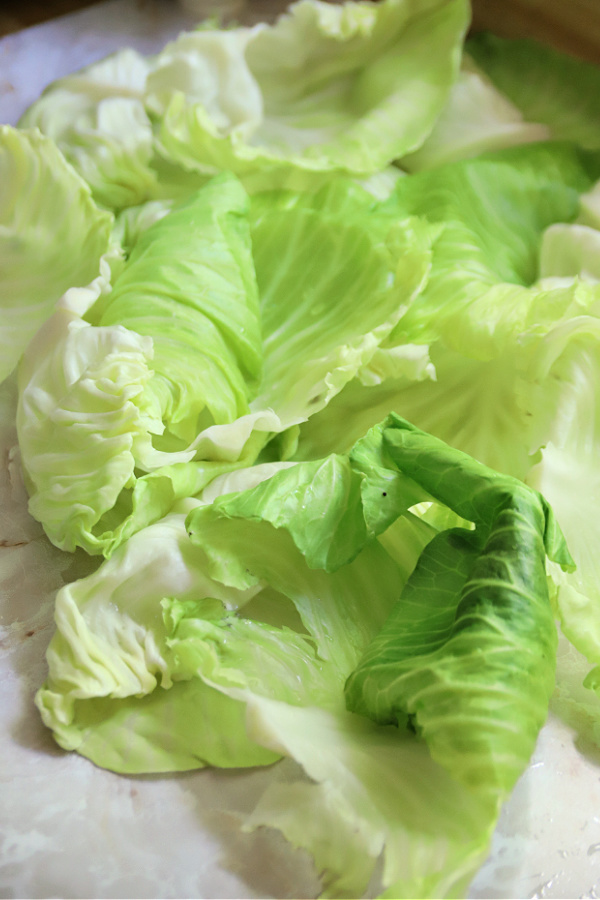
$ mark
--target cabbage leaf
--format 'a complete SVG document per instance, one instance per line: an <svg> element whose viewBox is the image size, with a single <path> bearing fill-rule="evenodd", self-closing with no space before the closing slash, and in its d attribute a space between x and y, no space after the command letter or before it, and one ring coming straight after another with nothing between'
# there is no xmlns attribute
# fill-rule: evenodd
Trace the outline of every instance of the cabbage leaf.
<svg viewBox="0 0 600 900"><path fill-rule="evenodd" d="M99 274L101 257L108 250L113 216L98 209L91 198L89 187L65 160L53 142L35 130L26 131L0 126L0 269L2 276L2 299L0 303L0 380L6 378L17 364L26 346L37 330L52 313L58 301L67 289L85 285Z"/></svg>
<svg viewBox="0 0 600 900"><path fill-rule="evenodd" d="M147 105L156 119L158 138L162 154L191 171L210 173L226 168L242 176L267 176L270 184L307 185L316 177L335 172L367 175L379 171L395 159L417 148L431 130L459 68L462 39L470 16L465 0L421 0L417 4L399 0L388 0L376 5L362 2L340 5L304 1L295 4L274 25L217 32L203 30L182 36L162 50L148 79Z"/></svg>
<svg viewBox="0 0 600 900"><path fill-rule="evenodd" d="M346 452L355 440L393 409L414 423L495 469L525 479L541 446L532 431L532 417L536 407L533 357L544 352L542 338L560 322L587 312L595 302L593 292L581 282L540 281L540 251L551 227L576 220L581 196L594 184L598 158L581 153L571 146L548 142L508 149L424 171L400 180L383 208L425 219L434 230L430 271L423 289L370 361L324 411L302 425L295 459L309 459L333 452Z"/></svg>
<svg viewBox="0 0 600 900"><path fill-rule="evenodd" d="M600 149L600 70L593 63L568 55L542 43L530 39L510 40L487 33L481 33L470 38L466 45L467 51L500 91L520 110L529 122L542 124L548 127L554 139L572 141L588 149Z"/></svg>

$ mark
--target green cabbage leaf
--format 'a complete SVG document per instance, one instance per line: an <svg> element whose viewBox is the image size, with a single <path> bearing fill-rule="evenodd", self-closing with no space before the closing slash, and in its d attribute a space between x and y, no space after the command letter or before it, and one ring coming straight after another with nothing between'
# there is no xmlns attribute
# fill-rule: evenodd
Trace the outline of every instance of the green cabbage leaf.
<svg viewBox="0 0 600 900"><path fill-rule="evenodd" d="M189 200L184 207L147 229L124 265L120 259L89 287L85 299L71 291L28 348L19 373L20 395L17 423L24 469L30 493L30 512L41 521L53 543L70 551L81 545L91 553L110 552L127 534L168 512L178 496L194 496L216 473L253 460L249 429L241 422L224 454L206 437L207 449L191 445L202 429L198 424L204 414L209 426L240 420L249 411L248 395L260 372L261 358L258 304L247 221L247 197L235 178L224 176ZM202 462L185 467L197 456Z"/></svg>
<svg viewBox="0 0 600 900"><path fill-rule="evenodd" d="M145 82L152 63L141 54L128 47L76 73L51 84L19 120L20 128L37 128L54 141L66 158L89 185L96 201L103 206L115 210L140 203L155 196L158 191L158 175L153 167L154 141L152 126L144 105Z"/></svg>
<svg viewBox="0 0 600 900"><path fill-rule="evenodd" d="M520 109L495 87L491 80L475 64L465 52L458 76L450 91L449 97L432 131L420 148L404 157L398 163L408 172L415 172L513 146L546 140L551 136L548 126L526 121Z"/></svg>
<svg viewBox="0 0 600 900"><path fill-rule="evenodd" d="M567 145L547 142L499 151L414 174L399 181L384 208L424 219L437 231L433 239L431 269L423 289L369 363L322 412L302 425L296 458L305 459L348 450L354 441L392 410L495 469L523 479L537 459L541 445L531 427L538 404L534 358L544 354L544 336L561 323L588 312L597 301L593 286L578 279L544 279L539 256L553 229L570 228L579 215L580 200L595 182L598 160Z"/></svg>
<svg viewBox="0 0 600 900"><path fill-rule="evenodd" d="M340 5L304 1L295 4L274 25L217 32L204 29L182 36L159 53L147 83L147 106L155 120L160 151L169 159L194 172L215 173L223 168L268 182L300 186L329 173L338 172L365 176L379 171L395 159L419 147L434 125L459 68L462 41L469 17L469 5L462 0L421 0L417 3L388 0L376 5L362 2Z"/></svg>
<svg viewBox="0 0 600 900"><path fill-rule="evenodd" d="M53 142L35 130L26 131L0 126L0 269L2 280L2 297L0 303L0 380L4 380L16 366L24 350L37 330L52 313L61 296L70 288L86 285L100 273L100 258L109 248L113 216L98 209L91 197L89 187L65 160Z"/></svg>
<svg viewBox="0 0 600 900"><path fill-rule="evenodd" d="M485 32L471 37L466 45L467 51L500 91L522 112L527 121L548 126L553 139L573 141L586 149L600 149L600 71L596 65L560 52L549 46L529 39L509 40Z"/></svg>

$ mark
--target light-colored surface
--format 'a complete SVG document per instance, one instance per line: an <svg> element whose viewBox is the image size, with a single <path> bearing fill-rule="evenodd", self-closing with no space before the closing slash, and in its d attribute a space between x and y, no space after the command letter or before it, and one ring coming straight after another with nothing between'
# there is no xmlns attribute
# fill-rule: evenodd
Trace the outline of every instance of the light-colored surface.
<svg viewBox="0 0 600 900"><path fill-rule="evenodd" d="M188 897L203 898L315 897L319 886L309 859L294 851L275 832L242 833L240 826L268 779L296 776L293 765L284 764L251 772L197 772L181 776L128 778L97 769L85 759L60 751L41 723L31 700L45 673L44 652L52 630L53 593L64 582L84 573L90 562L55 551L25 512L25 496L10 449L16 440L12 428L2 428L0 440L0 897ZM594 743L594 711L600 723L600 702L579 686L586 667L566 645L561 645L558 692L532 762L503 812L489 860L471 886L471 898L600 897L600 751ZM12 123L48 82L126 45L151 53L193 21L176 4L156 1L140 7L134 0L113 1L0 40L0 121ZM11 392L5 387L0 393L0 424L10 419ZM269 3L250 0L246 15L254 21L269 11Z"/></svg>

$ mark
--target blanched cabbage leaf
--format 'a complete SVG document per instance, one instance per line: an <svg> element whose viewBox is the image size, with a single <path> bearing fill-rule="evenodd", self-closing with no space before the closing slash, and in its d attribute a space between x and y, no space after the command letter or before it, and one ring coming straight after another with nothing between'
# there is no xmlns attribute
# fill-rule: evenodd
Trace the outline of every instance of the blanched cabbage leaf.
<svg viewBox="0 0 600 900"><path fill-rule="evenodd" d="M559 323L586 312L596 300L592 289L572 279L562 283L540 281L540 249L549 225L572 222L578 215L580 195L595 182L596 156L582 155L571 146L545 143L502 151L415 174L399 181L385 209L398 208L398 215L419 215L439 230L433 242L431 271L424 288L369 364L331 403L325 412L314 417L301 428L297 458L304 459L346 449L392 408L422 428L494 468L520 478L525 478L541 446L532 431L532 417L538 403L531 359L543 351L543 337Z"/></svg>
<svg viewBox="0 0 600 900"><path fill-rule="evenodd" d="M568 571L574 566L548 503L517 480L490 470L392 416L382 435L385 455L404 473L463 518L474 523L475 529L453 528L441 532L426 546L394 610L348 680L346 694L350 709L373 717L378 723L410 723L426 741L434 758L448 769L456 779L495 806L511 791L534 747L537 734L545 720L554 682L556 630L546 585L545 555Z"/></svg>
<svg viewBox="0 0 600 900"><path fill-rule="evenodd" d="M43 94L26 112L19 122L21 128L37 128L53 140L69 161L90 186L96 201L102 205L115 210L142 202L156 195L158 188L158 176L153 168L154 142L152 127L144 106L145 82L152 63L134 49L124 49L101 61L50 85Z"/></svg>
<svg viewBox="0 0 600 900"><path fill-rule="evenodd" d="M597 466L597 457L600 436L598 432L598 368L600 357L600 291L596 285L592 290L595 300L587 315L580 315L558 325L545 337L543 350L533 362L532 373L536 386L533 425L542 448L539 461L528 475L528 482L543 492L553 506L566 536L578 569L568 578L552 568L552 576L558 588L556 603L563 631L594 667L588 678L588 687L599 688L600 636L597 625L600 602L597 543L600 538L596 513L600 490Z"/></svg>
<svg viewBox="0 0 600 900"><path fill-rule="evenodd" d="M446 344L468 355L485 358L494 353L494 346L506 338L512 329L522 327L530 303L528 292L515 290L515 286L530 287L538 277L539 242L546 227L555 222L571 222L577 215L580 194L589 189L600 172L600 156L582 154L569 144L541 143L481 155L473 159L427 171L399 181L387 204L389 209L395 208L398 216L418 215L439 226L431 275L419 302L410 309L396 328L399 333L428 342L441 336ZM494 288L510 284L514 300L502 303L494 302Z"/></svg>
<svg viewBox="0 0 600 900"><path fill-rule="evenodd" d="M253 197L250 212L253 254L259 291L264 352L264 371L257 398L251 403L252 409L274 408L282 422L282 429L304 421L324 407L368 363L422 289L430 270L432 231L427 224L414 217L391 215L363 189L342 179L311 194L267 193Z"/></svg>
<svg viewBox="0 0 600 900"><path fill-rule="evenodd" d="M92 553L108 552L130 532L168 512L177 496L194 496L215 474L253 458L247 429L235 434L225 458L215 451L206 464L185 468L197 452L189 446L202 429L197 421L207 415L209 425L235 421L248 412L248 391L260 372L261 357L256 288L246 214L248 197L234 178L225 176L196 195L187 205L147 230L112 285L110 272L90 289L95 301L86 304L83 319L68 300L44 326L28 350L20 371L19 438L33 515L41 521L53 542L69 551L79 544Z"/></svg>
<svg viewBox="0 0 600 900"><path fill-rule="evenodd" d="M162 154L193 171L212 173L225 168L275 183L310 184L311 176L336 172L369 175L419 146L431 130L458 71L462 41L469 17L468 4L462 0L419 0L418 4L400 0L340 5L301 0L273 25L215 33L207 29L184 35L161 51L148 81L148 107L157 119L157 132Z"/></svg>
<svg viewBox="0 0 600 900"><path fill-rule="evenodd" d="M468 54L464 54L460 71L450 91L449 97L432 131L420 148L400 160L399 165L411 173L451 162L473 157L485 152L497 150L516 145L541 141L551 138L548 126L525 121L519 108L495 88L492 82L474 63Z"/></svg>
<svg viewBox="0 0 600 900"><path fill-rule="evenodd" d="M91 198L89 187L66 162L53 142L35 130L27 131L0 126L0 273L2 280L2 298L0 302L0 380L6 378L17 364L22 353L40 325L50 316L63 293L71 287L84 286L99 274L101 257L108 249L113 216L98 209Z"/></svg>

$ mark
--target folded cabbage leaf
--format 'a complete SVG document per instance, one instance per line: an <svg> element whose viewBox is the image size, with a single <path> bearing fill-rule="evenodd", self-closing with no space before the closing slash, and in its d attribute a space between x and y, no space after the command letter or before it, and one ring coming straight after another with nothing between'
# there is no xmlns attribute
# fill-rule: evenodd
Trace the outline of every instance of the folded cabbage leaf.
<svg viewBox="0 0 600 900"><path fill-rule="evenodd" d="M421 291L427 279L431 263L432 228L417 217L390 215L367 191L347 179L337 179L314 193L267 192L253 196L250 211L251 238L259 292L264 354L263 376L251 409L273 408L281 419L282 429L300 423L319 412L370 360Z"/></svg>
<svg viewBox="0 0 600 900"><path fill-rule="evenodd" d="M136 50L126 48L73 74L52 83L19 120L19 128L36 128L52 139L83 179L88 183L97 202L114 211L155 197L158 191L158 176L152 165L154 154L154 140L152 126L144 106L144 89L151 62Z"/></svg>
<svg viewBox="0 0 600 900"><path fill-rule="evenodd" d="M0 125L0 270L2 277L2 296L0 302L0 381L7 377L15 367L30 339L51 314L61 297L69 288L86 285L99 274L101 257L108 250L113 219L111 215L98 209L91 197L89 187L66 161L53 142L34 129L26 131Z"/></svg>
<svg viewBox="0 0 600 900"><path fill-rule="evenodd" d="M412 340L428 341L442 336L445 343L466 355L484 359L494 354L494 346L527 321L530 303L528 293L516 287L531 287L537 280L540 241L545 230L554 222L573 222L579 211L579 196L590 188L600 173L600 156L581 152L571 144L545 142L502 150L416 174L398 182L387 204L388 210L395 208L398 216L421 216L440 228L434 245L431 275L418 304L414 304L397 326L398 337L404 333ZM503 303L494 302L494 291L512 287L512 300L505 297Z"/></svg>
<svg viewBox="0 0 600 900"><path fill-rule="evenodd" d="M40 520L53 543L69 551L81 545L91 553L109 553L127 534L168 512L177 497L195 495L215 474L254 459L250 431L242 426L231 438L227 454L219 454L209 440L209 461L186 467L197 454L202 461L207 454L189 445L202 429L197 422L204 416L208 425L239 420L248 412L248 395L260 372L261 354L258 302L247 220L247 195L233 176L223 176L145 232L124 266L110 267L90 286L85 303L72 291L28 347L19 375L20 391L17 426L32 515Z"/></svg>
<svg viewBox="0 0 600 900"><path fill-rule="evenodd" d="M371 175L420 145L431 130L458 71L463 37L469 20L469 6L464 0L387 0L375 5L363 2L340 5L306 0L294 4L274 25L217 32L203 29L182 36L159 53L147 83L147 106L155 120L162 155L192 171L209 174L226 168L242 176L268 177L269 182L301 187L332 173Z"/></svg>
<svg viewBox="0 0 600 900"><path fill-rule="evenodd" d="M499 91L468 54L464 52L458 77L452 87L447 101L432 131L419 149L399 159L398 164L408 172L416 172L463 159L471 158L483 153L513 146L546 140L552 136L546 125L526 121L520 109Z"/></svg>
<svg viewBox="0 0 600 900"><path fill-rule="evenodd" d="M444 529L426 546L386 624L368 648L346 684L348 707L381 723L409 724L427 743L433 758L469 789L495 806L508 796L533 751L537 735L546 718L553 687L557 634L546 581L546 556L567 571L575 567L547 501L520 482L489 469L393 416L381 432L384 454L395 467L476 527Z"/></svg>
<svg viewBox="0 0 600 900"><path fill-rule="evenodd" d="M540 280L540 251L551 227L577 219L581 199L597 179L598 155L582 153L570 145L547 142L499 151L415 174L400 180L385 208L424 218L437 232L433 240L431 269L425 287L368 364L323 411L301 426L296 459L318 458L330 452L346 452L362 434L392 410L495 469L523 479L536 462L540 445L531 429L537 402L532 358L543 353L544 336L559 323L587 312L596 300L586 285L572 280Z"/></svg>
<svg viewBox="0 0 600 900"><path fill-rule="evenodd" d="M594 284L589 289L595 300L586 313L560 323L545 336L542 352L531 361L531 374L535 389L532 424L537 441L542 447L539 460L527 476L527 482L544 493L552 504L569 544L577 569L568 577L555 567L550 570L557 590L555 601L563 632L594 667L585 682L587 686L599 691L600 637L597 625L600 602L597 544L600 537L597 519L597 507L600 490L597 468L597 456L600 445L598 388L600 351L600 285Z"/></svg>
<svg viewBox="0 0 600 900"><path fill-rule="evenodd" d="M232 421L249 411L249 400L261 375L262 355L258 295L252 259L248 220L248 196L235 178L223 174L142 233L108 294L103 294L84 316L87 322L100 329L120 326L153 340L152 376L145 394L145 410L148 417L165 423L154 443L157 449L174 450L185 449L202 428L198 421L211 425Z"/></svg>

